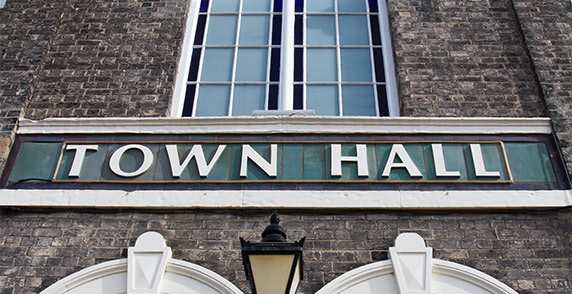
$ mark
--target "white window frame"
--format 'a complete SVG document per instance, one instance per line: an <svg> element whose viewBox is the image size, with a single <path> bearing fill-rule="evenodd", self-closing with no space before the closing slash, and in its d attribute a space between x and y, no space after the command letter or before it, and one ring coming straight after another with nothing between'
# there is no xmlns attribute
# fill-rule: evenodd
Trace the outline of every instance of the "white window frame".
<svg viewBox="0 0 572 294"><path fill-rule="evenodd" d="M294 30L295 6L294 1L283 1L282 34L282 39L281 44L293 44L290 46L281 46L281 63L278 106L278 111L288 111L293 110L294 84ZM191 2L186 24L181 55L178 66L170 116L175 118L182 117L182 114L185 101L185 96L195 34L200 6L201 0L191 1ZM399 117L399 105L395 73L393 55L386 2L386 0L377 0L379 13L378 11L385 77L385 85L389 115L391 117Z"/></svg>

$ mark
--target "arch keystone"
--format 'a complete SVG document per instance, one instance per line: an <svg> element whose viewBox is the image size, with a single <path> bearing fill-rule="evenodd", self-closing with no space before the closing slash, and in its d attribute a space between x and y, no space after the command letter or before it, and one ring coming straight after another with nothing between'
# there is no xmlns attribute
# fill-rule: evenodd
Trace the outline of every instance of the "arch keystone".
<svg viewBox="0 0 572 294"><path fill-rule="evenodd" d="M141 235L137 240L134 247L129 247L128 252L127 283L127 294L152 294L159 293L160 284L165 274L166 265L172 254L171 248L166 246L164 238L158 232L148 232Z"/></svg>
<svg viewBox="0 0 572 294"><path fill-rule="evenodd" d="M390 257L392 261L397 282L400 294L431 294L432 268L432 247L426 247L423 238L419 235L415 233L402 233L396 238L395 247L389 247Z"/></svg>

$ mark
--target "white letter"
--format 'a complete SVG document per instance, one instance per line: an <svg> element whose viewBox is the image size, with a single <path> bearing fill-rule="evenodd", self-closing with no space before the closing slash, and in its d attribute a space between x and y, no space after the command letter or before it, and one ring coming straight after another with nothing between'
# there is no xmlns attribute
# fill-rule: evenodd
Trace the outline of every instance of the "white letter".
<svg viewBox="0 0 572 294"><path fill-rule="evenodd" d="M470 144L470 147L472 155L475 171L477 177L500 177L500 172L498 171L491 171L493 172L486 171L482 154L481 145L479 144Z"/></svg>
<svg viewBox="0 0 572 294"><path fill-rule="evenodd" d="M395 167L398 168L402 167L406 168L408 172L411 177L422 177L422 175L410 157L402 144L394 144L391 149L390 154L385 167L382 174L383 177L389 177L390 175L391 169ZM396 155L401 159L402 163L394 163Z"/></svg>
<svg viewBox="0 0 572 294"><path fill-rule="evenodd" d="M98 145L67 145L65 150L76 150L68 176L71 177L79 177L80 175L81 170L85 157L85 156L87 150L92 150L97 151L98 149Z"/></svg>
<svg viewBox="0 0 572 294"><path fill-rule="evenodd" d="M241 162L240 175L242 177L247 177L247 171L248 159L250 159L259 167L270 177L277 177L277 144L271 144L271 159L269 163L249 145L244 144L242 150Z"/></svg>
<svg viewBox="0 0 572 294"><path fill-rule="evenodd" d="M435 167L436 175L438 177L460 177L460 174L461 175L459 171L447 171L445 163L443 151L442 144L432 144L432 149Z"/></svg>
<svg viewBox="0 0 572 294"><path fill-rule="evenodd" d="M357 156L341 156L341 144L331 144L331 176L342 176L342 161L357 162L358 172L358 176L363 177L369 176L367 157L367 148L365 144L356 144L356 152Z"/></svg>
<svg viewBox="0 0 572 294"><path fill-rule="evenodd" d="M179 155L177 145L165 145L168 156L172 172L172 176L178 178L191 160L195 157L196 162L199 173L201 177L207 177L222 153L227 145L219 145L214 155L209 164L207 164L202 147L202 145L194 145L190 151L187 155L182 164L179 160Z"/></svg>
<svg viewBox="0 0 572 294"><path fill-rule="evenodd" d="M135 177L143 173L149 169L153 162L154 156L151 150L147 147L142 145L136 144L130 144L120 148L114 152L110 159L109 166L112 171L116 174L123 177ZM136 171L130 172L126 172L121 169L120 164L120 160L123 154L130 149L136 149L140 150L143 154L143 161L140 167Z"/></svg>

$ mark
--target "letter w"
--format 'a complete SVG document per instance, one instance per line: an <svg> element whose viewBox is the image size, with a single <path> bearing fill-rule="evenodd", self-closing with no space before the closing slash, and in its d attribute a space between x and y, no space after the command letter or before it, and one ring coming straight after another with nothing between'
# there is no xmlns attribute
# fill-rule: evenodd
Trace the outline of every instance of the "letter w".
<svg viewBox="0 0 572 294"><path fill-rule="evenodd" d="M180 163L179 155L177 145L165 145L166 148L172 172L172 176L178 178L182 173L194 156L195 158L199 173L201 177L207 177L210 172L226 147L226 145L219 145L214 155L211 160L207 165L206 161L205 156L201 145L194 145L182 163Z"/></svg>

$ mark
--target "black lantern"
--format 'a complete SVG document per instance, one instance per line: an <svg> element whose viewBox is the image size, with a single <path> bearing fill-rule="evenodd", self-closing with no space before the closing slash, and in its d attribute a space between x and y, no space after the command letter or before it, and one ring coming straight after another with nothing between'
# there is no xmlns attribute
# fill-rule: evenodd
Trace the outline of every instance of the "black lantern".
<svg viewBox="0 0 572 294"><path fill-rule="evenodd" d="M286 242L286 234L283 228L279 225L280 219L275 210L270 219L270 225L266 228L262 234L262 241L259 243L252 243L241 238L242 256L247 279L249 280L253 294L292 294L296 292L299 282L303 277L303 265L302 248L305 238L303 238L299 241L292 243Z"/></svg>

